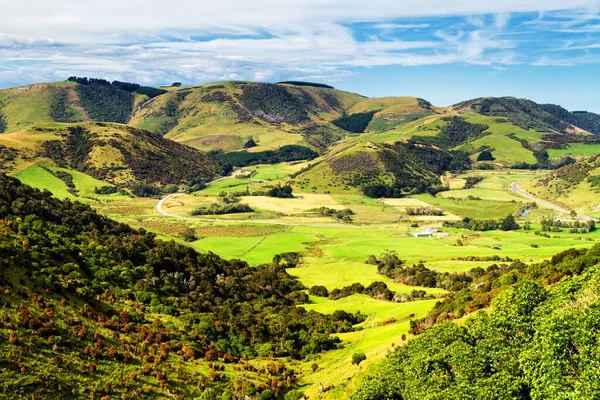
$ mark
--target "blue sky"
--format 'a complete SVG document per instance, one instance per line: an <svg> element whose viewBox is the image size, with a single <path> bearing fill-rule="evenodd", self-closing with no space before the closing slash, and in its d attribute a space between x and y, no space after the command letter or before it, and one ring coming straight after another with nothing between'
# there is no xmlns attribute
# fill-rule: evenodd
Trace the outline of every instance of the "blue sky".
<svg viewBox="0 0 600 400"><path fill-rule="evenodd" d="M600 112L600 0L590 0L480 0L476 2L469 0L381 0L368 2L356 0L289 0L285 2L270 0L227 0L214 3L177 0L158 2L151 0L88 0L84 4L71 0L6 0L0 15L0 88L46 81L62 80L71 75L102 77L158 85L179 81L190 84L232 79L274 82L293 79L326 82L338 88L371 96L412 95L424 98L437 105L447 105L474 97L511 95L560 104L571 110L582 109Z"/></svg>

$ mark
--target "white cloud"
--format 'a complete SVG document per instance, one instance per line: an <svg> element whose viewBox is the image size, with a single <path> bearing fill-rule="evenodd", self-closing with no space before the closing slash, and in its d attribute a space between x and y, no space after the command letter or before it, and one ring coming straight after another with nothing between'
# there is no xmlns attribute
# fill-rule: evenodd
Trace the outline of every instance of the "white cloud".
<svg viewBox="0 0 600 400"><path fill-rule="evenodd" d="M540 17L527 25L533 32L548 29L594 32L598 18L597 0L572 0L567 3L563 0L453 0L380 0L375 3L362 0L255 0L228 0L216 2L181 0L162 1L150 0L88 0L84 3L77 0L4 0L0 17L0 86L19 82L60 79L72 74L105 76L112 79L127 79L149 84L164 83L177 79L192 82L227 79L249 79L274 80L293 77L332 80L348 76L353 67L369 67L385 65L423 65L463 62L500 68L519 62L533 62L543 66L552 59L538 54L527 61L519 48L519 37L508 39L512 14L520 12L540 12ZM377 31L371 38L360 38L353 23L363 23ZM595 49L595 43L569 43L569 47ZM441 29L436 22L445 17L451 24ZM559 13L560 19L545 18Z"/></svg>

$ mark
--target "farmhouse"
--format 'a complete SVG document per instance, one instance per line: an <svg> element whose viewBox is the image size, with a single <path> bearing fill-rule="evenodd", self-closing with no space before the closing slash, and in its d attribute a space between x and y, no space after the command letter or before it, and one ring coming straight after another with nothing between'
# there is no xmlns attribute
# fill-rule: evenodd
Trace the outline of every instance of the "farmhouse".
<svg viewBox="0 0 600 400"><path fill-rule="evenodd" d="M431 232L418 232L413 234L414 237L433 237L433 233Z"/></svg>
<svg viewBox="0 0 600 400"><path fill-rule="evenodd" d="M430 227L426 227L424 231L423 232L419 232L413 233L413 236L416 237L433 237L435 232L434 228Z"/></svg>
<svg viewBox="0 0 600 400"><path fill-rule="evenodd" d="M437 229L435 228L430 227L426 227L424 231L422 232L417 232L412 234L413 237L421 238L426 237L442 237L449 236L449 234L444 232L437 232Z"/></svg>

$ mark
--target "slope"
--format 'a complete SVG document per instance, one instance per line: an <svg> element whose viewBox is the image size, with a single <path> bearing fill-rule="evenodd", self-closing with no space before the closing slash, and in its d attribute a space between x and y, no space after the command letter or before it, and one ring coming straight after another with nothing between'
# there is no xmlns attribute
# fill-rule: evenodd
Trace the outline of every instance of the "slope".
<svg viewBox="0 0 600 400"><path fill-rule="evenodd" d="M373 143L356 143L346 147L340 145L323 159L312 164L292 176L294 184L301 190L310 190L316 193L351 193L361 191L371 197L397 197L404 193L418 193L428 190L434 190L440 183L439 177L445 170L469 167L468 159L461 158L459 154L438 149L431 146L399 143L388 145Z"/></svg>
<svg viewBox="0 0 600 400"><path fill-rule="evenodd" d="M283 357L299 359L337 347L340 339L329 334L344 326L346 331L353 331L352 325L364 320L364 316L342 312L326 315L294 306L308 300L301 284L276 263L256 269L238 260L226 261L211 253L201 254L184 245L157 240L154 234L118 223L100 215L81 203L57 200L45 192L33 189L4 174L0 174L0 358L0 397L13 399L50 398L118 398L125 399L204 398L253 396L265 393L262 398L281 398L297 385L297 374Z"/></svg>
<svg viewBox="0 0 600 400"><path fill-rule="evenodd" d="M94 178L114 184L125 185L134 183L159 184L164 185L172 183L176 184L208 181L227 171L225 164L202 152L175 142L170 141L150 132L117 124L93 123L56 124L45 127L34 127L0 135L0 168L4 171L14 173L35 165L64 168L70 170L83 172Z"/></svg>
<svg viewBox="0 0 600 400"><path fill-rule="evenodd" d="M169 138L201 149L229 151L243 149L245 144L251 139L258 145L251 150L274 149L283 145L306 142L316 148L323 148L343 135L343 131L329 122L339 117L351 106L364 98L362 96L325 87L303 86L291 84L270 84L246 82L224 82L192 87L178 88L136 107L130 124L165 135Z"/></svg>
<svg viewBox="0 0 600 400"><path fill-rule="evenodd" d="M597 216L600 212L600 154L587 159L583 159L573 164L566 166L528 183L524 184L523 188L539 197L552 201L569 209L574 209L581 213L591 212L593 216Z"/></svg>

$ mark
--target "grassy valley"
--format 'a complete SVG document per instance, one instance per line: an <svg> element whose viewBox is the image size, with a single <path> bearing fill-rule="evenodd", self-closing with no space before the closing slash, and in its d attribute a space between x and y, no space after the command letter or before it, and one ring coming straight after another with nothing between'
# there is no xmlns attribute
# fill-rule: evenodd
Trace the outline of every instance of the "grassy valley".
<svg viewBox="0 0 600 400"><path fill-rule="evenodd" d="M278 83L222 82L190 87L151 88L120 82L75 78L67 82L35 85L0 91L0 262L0 300L3 306L0 316L0 393L17 398L177 398L325 399L438 398L559 398L558 392L585 399L595 390L595 341L576 332L595 331L599 231L593 218L600 217L597 116L514 98L482 98L442 108L416 97L367 98L323 85L300 82Z"/></svg>

